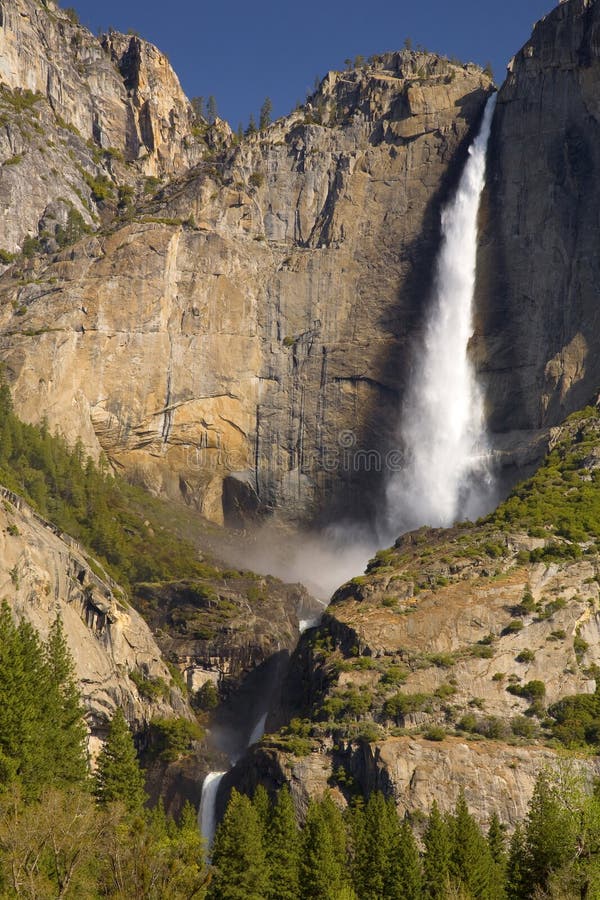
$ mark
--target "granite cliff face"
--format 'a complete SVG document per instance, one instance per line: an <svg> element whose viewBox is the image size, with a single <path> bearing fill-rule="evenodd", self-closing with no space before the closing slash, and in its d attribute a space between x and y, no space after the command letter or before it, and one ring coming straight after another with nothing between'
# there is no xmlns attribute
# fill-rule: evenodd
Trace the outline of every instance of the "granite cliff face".
<svg viewBox="0 0 600 900"><path fill-rule="evenodd" d="M145 621L132 607L125 603L118 587L107 577L103 580L95 574L99 565L90 560L81 547L66 535L61 535L37 515L17 496L0 487L0 593L8 602L15 616L29 621L44 639L57 614L62 618L69 647L73 657L90 730L90 748L93 753L106 734L107 724L118 706L123 709L134 730L143 731L153 717L192 716L188 705L175 685L158 647ZM139 690L135 680L161 679L170 687L165 696L150 700Z"/></svg>
<svg viewBox="0 0 600 900"><path fill-rule="evenodd" d="M598 254L598 174L600 167L600 5L594 0L567 0L537 24L530 39L511 62L506 81L500 90L490 148L488 186L484 211L480 256L478 305L480 320L476 349L488 388L490 424L501 440L518 439L518 431L544 429L559 422L567 414L591 399L600 382L598 343L599 326L597 296L600 262Z"/></svg>
<svg viewBox="0 0 600 900"><path fill-rule="evenodd" d="M147 177L164 178L199 161L207 147L201 137L207 124L198 121L165 55L138 37L111 33L101 38L94 37L69 11L61 10L53 1L13 0L0 4L0 202L5 212L0 218L0 264L6 264L7 256L23 248L25 238L41 239L44 250L56 250L53 240L57 225L76 235L85 226L91 229L107 219L111 204L124 212L134 193L142 191Z"/></svg>
<svg viewBox="0 0 600 900"><path fill-rule="evenodd" d="M313 520L324 510L369 513L364 497L379 490L382 475L361 462L363 452L387 448L393 439L395 410L406 378L411 333L418 324L437 240L440 203L453 183L491 85L478 67L454 65L433 55L406 52L384 56L361 70L329 74L306 107L174 179L152 202L137 206L132 220L95 235L56 255L13 266L1 283L1 355L7 364L19 412L29 421L45 416L72 440L79 435L93 455L104 450L115 465L154 490L194 503L207 518L237 522L246 515L276 509L295 522Z"/></svg>

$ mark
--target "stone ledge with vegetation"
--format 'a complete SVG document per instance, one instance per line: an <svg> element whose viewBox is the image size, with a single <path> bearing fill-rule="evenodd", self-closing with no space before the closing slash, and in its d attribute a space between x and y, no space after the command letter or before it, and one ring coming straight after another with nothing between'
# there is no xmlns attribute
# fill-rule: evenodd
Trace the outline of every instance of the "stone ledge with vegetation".
<svg viewBox="0 0 600 900"><path fill-rule="evenodd" d="M487 518L448 529L421 529L399 538L393 548L379 552L362 575L337 590L319 628L303 636L290 675L288 721L277 734L266 736L246 767L231 775L232 783L243 783L256 763L257 772L291 768L293 784L303 783L302 767L317 773L319 789L341 767L367 791L386 783L400 806L423 808L433 795L445 809L444 793L453 801L456 786L462 784L477 815L486 815L486 796L503 796L505 820L517 821L528 798L540 763L569 753L595 773L600 736L600 519L599 408L587 407L553 431L550 451L542 466ZM447 777L433 778L438 765L452 773L453 789ZM515 767L522 782L514 787ZM477 770L477 785L468 782Z"/></svg>

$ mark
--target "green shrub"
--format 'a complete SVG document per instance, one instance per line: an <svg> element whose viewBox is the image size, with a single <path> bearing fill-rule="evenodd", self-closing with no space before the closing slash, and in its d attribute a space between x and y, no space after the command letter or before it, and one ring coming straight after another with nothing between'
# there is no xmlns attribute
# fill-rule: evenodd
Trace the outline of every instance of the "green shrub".
<svg viewBox="0 0 600 900"><path fill-rule="evenodd" d="M456 663L456 659L454 655L450 653L434 653L432 654L428 654L427 659L429 663L437 667L444 668L452 668Z"/></svg>
<svg viewBox="0 0 600 900"><path fill-rule="evenodd" d="M130 670L129 677L135 684L141 696L151 701L167 698L169 694L169 688L164 679L160 677L151 677L144 674L138 670Z"/></svg>
<svg viewBox="0 0 600 900"><path fill-rule="evenodd" d="M534 737L536 729L534 724L531 719L525 716L516 716L511 719L511 728L514 735L528 739L532 739Z"/></svg>
<svg viewBox="0 0 600 900"><path fill-rule="evenodd" d="M559 629L551 632L551 634L547 637L546 641L555 641L564 640L566 637L566 633L564 629Z"/></svg>
<svg viewBox="0 0 600 900"><path fill-rule="evenodd" d="M457 691L456 687L452 685L447 683L443 683L436 688L433 695L439 699L446 699L454 695Z"/></svg>
<svg viewBox="0 0 600 900"><path fill-rule="evenodd" d="M571 748L588 745L596 747L600 746L600 693L597 688L594 694L579 694L566 697L549 707L548 715L553 721L551 728L553 736L566 746Z"/></svg>
<svg viewBox="0 0 600 900"><path fill-rule="evenodd" d="M263 173L256 171L249 176L249 184L254 187L259 188L264 184L265 178Z"/></svg>
<svg viewBox="0 0 600 900"><path fill-rule="evenodd" d="M75 25L79 25L80 21L79 16L75 8L71 7L63 8L63 12L70 22Z"/></svg>
<svg viewBox="0 0 600 900"><path fill-rule="evenodd" d="M551 451L535 475L515 488L508 499L485 521L496 527L527 530L539 529L548 536L562 538L563 542L552 540L544 547L531 551L529 557L532 562L580 558L582 551L579 542L600 537L600 471L591 472L583 466L591 448L597 445L598 437L597 427L598 411L596 407L588 407L568 418Z"/></svg>
<svg viewBox="0 0 600 900"><path fill-rule="evenodd" d="M461 730L469 732L475 732L477 725L478 720L474 713L465 713L456 725Z"/></svg>
<svg viewBox="0 0 600 900"><path fill-rule="evenodd" d="M528 648L524 648L516 657L516 661L520 663L529 663L535 661L535 652Z"/></svg>
<svg viewBox="0 0 600 900"><path fill-rule="evenodd" d="M577 633L573 640L573 647L576 656L579 662L590 647L587 642L581 638L581 636Z"/></svg>
<svg viewBox="0 0 600 900"><path fill-rule="evenodd" d="M28 236L23 240L22 249L23 255L27 258L32 258L41 251L42 247L41 243L38 237L34 236Z"/></svg>
<svg viewBox="0 0 600 900"><path fill-rule="evenodd" d="M352 662L352 668L360 670L372 670L377 668L377 664L375 660L371 657L365 656L360 656Z"/></svg>
<svg viewBox="0 0 600 900"><path fill-rule="evenodd" d="M83 177L91 192L92 199L97 203L106 201L114 197L114 191L112 183L105 175L99 175L95 177L86 172L83 172Z"/></svg>
<svg viewBox="0 0 600 900"><path fill-rule="evenodd" d="M444 728L440 726L431 726L425 731L424 736L426 740L437 742L440 742L444 740L446 736L446 732Z"/></svg>
<svg viewBox="0 0 600 900"><path fill-rule="evenodd" d="M386 700L383 709L384 713L387 717L397 721L409 714L421 711L431 711L432 696L428 694L417 693L413 694L407 694L399 692Z"/></svg>
<svg viewBox="0 0 600 900"><path fill-rule="evenodd" d="M202 739L203 731L199 723L183 718L156 718L150 722L150 755L167 762L172 762L192 751L193 743Z"/></svg>
<svg viewBox="0 0 600 900"><path fill-rule="evenodd" d="M566 607L567 603L564 598L557 598L554 600L546 603L542 611L538 615L539 620L545 620L549 619L557 612Z"/></svg>
<svg viewBox="0 0 600 900"><path fill-rule="evenodd" d="M533 613L536 608L536 604L530 589L528 585L524 592L519 605L515 609L515 615L525 615Z"/></svg>
<svg viewBox="0 0 600 900"><path fill-rule="evenodd" d="M153 193L161 184L161 180L154 176L147 176L144 183L144 193L146 194Z"/></svg>
<svg viewBox="0 0 600 900"><path fill-rule="evenodd" d="M407 678L409 673L407 669L403 667L395 665L392 665L384 672L380 679L380 683L383 685L388 685L392 686L403 683Z"/></svg>
<svg viewBox="0 0 600 900"><path fill-rule="evenodd" d="M515 634L523 630L524 626L523 620L518 618L514 619L504 628L503 633L505 635Z"/></svg>
<svg viewBox="0 0 600 900"><path fill-rule="evenodd" d="M322 708L322 712L325 717L340 721L356 720L365 715L370 709L373 702L373 698L370 692L365 690L359 690L355 688L349 688L344 691L329 696L325 701Z"/></svg>
<svg viewBox="0 0 600 900"><path fill-rule="evenodd" d="M194 707L203 711L208 712L216 708L219 703L219 694L216 686L212 680L207 680L199 689L194 696L193 703Z"/></svg>
<svg viewBox="0 0 600 900"><path fill-rule="evenodd" d="M516 696L522 697L534 701L541 700L545 695L545 684L539 680L532 680L523 685L511 684L505 689L510 693Z"/></svg>

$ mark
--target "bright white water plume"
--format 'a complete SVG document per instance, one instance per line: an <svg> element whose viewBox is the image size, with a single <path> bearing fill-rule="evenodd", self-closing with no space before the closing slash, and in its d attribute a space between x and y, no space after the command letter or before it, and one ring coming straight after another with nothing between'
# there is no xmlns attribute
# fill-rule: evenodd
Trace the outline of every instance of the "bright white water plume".
<svg viewBox="0 0 600 900"><path fill-rule="evenodd" d="M455 195L442 212L442 240L436 266L433 298L418 362L414 368L403 411L401 435L406 461L404 468L389 481L387 491L387 532L394 535L423 525L448 526L460 518L474 519L488 510L492 500L491 456L487 439L482 396L468 354L469 341L473 333L473 300L475 284L479 204L485 181L486 154L496 100L495 94L487 102L479 133L473 143Z"/></svg>
<svg viewBox="0 0 600 900"><path fill-rule="evenodd" d="M220 782L225 772L209 772L205 778L202 786L201 799L198 814L198 823L200 830L205 842L206 851L209 851L213 841L216 828L216 798Z"/></svg>

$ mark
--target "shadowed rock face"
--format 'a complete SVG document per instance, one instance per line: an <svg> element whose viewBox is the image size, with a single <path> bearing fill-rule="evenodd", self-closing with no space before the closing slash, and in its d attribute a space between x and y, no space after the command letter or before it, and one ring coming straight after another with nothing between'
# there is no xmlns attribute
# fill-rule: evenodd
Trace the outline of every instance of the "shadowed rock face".
<svg viewBox="0 0 600 900"><path fill-rule="evenodd" d="M537 24L531 38L510 64L506 82L500 91L490 148L488 188L484 206L478 301L480 330L475 346L487 384L491 428L508 444L519 429L534 430L557 424L565 415L589 401L600 383L598 284L600 280L600 257L598 253L600 142L600 5L596 0L568 0Z"/></svg>
<svg viewBox="0 0 600 900"><path fill-rule="evenodd" d="M404 52L383 57L374 65L353 72L329 73L307 107L175 180L156 201L138 210L134 221L64 251L53 263L33 263L18 286L7 274L1 287L2 355L10 370L17 410L31 421L44 414L71 439L80 436L93 455L105 450L114 464L155 490L195 504L210 519L235 521L276 510L296 523L342 512L368 519L383 477L378 456L393 443L397 409L410 362L408 349L419 327L438 241L440 205L455 181L490 88L489 79L475 66L457 66L428 54ZM139 47L120 56L133 91L139 81L129 73L137 64Z"/></svg>

